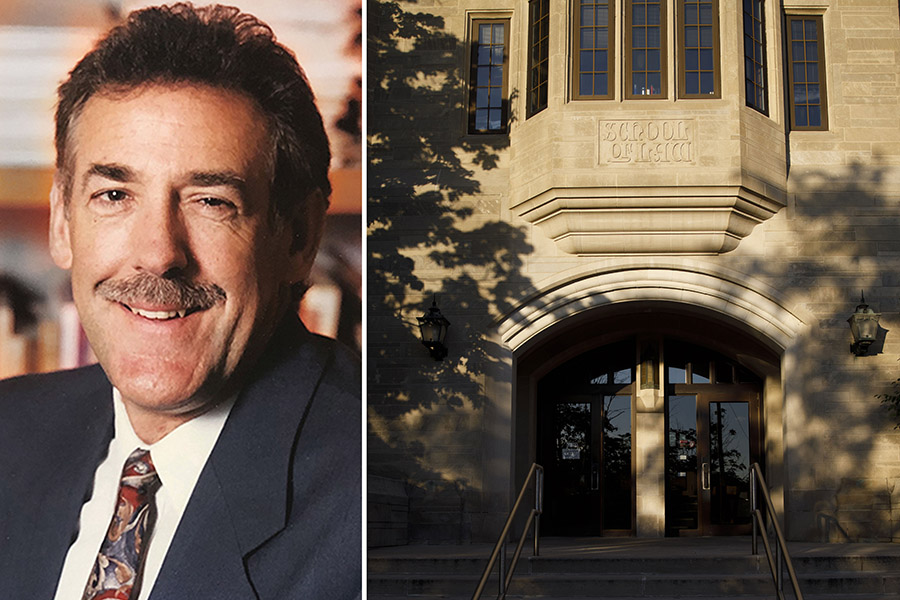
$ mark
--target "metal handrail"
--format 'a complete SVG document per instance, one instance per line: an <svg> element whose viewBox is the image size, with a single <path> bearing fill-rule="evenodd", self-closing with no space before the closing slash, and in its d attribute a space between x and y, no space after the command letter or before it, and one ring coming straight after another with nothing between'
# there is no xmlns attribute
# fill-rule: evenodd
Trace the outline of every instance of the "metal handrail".
<svg viewBox="0 0 900 600"><path fill-rule="evenodd" d="M779 525L769 491L758 463L753 463L751 470L751 491L750 496L752 517L752 555L759 555L757 537L761 530L761 536L779 600L785 600L783 571L786 566L796 600L803 600L798 581L787 546L784 536ZM761 491L765 502L765 506L776 537L775 557L773 558L772 550L761 511L758 507L757 496L757 490Z"/></svg>
<svg viewBox="0 0 900 600"><path fill-rule="evenodd" d="M533 463L523 484L516 501L508 517L501 533L473 595L472 600L479 600L492 570L499 556L499 600L504 599L509 586L526 538L529 527L534 522L534 556L539 556L539 532L540 518L543 508L543 484L544 470L541 465ZM535 481L535 504L529 514L523 529L522 535L517 544L510 566L506 569L506 542L515 517L533 477Z"/></svg>

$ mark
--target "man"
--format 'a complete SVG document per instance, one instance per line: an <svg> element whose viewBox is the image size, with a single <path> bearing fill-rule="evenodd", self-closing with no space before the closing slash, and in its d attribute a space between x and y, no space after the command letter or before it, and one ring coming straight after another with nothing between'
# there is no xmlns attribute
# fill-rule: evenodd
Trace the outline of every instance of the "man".
<svg viewBox="0 0 900 600"><path fill-rule="evenodd" d="M360 594L360 386L358 361L329 341L310 335L296 317L296 303L315 256L327 205L329 148L311 90L293 56L276 42L267 26L235 8L178 6L139 10L99 42L60 86L56 122L57 172L51 195L50 247L54 261L71 272L74 302L100 366L0 382L0 599L130 598L135 599L349 598Z"/></svg>

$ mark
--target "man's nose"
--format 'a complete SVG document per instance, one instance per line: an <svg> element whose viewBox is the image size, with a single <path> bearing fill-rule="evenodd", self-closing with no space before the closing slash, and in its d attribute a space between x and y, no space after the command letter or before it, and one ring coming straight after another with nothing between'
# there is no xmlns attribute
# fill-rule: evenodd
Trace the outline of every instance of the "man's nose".
<svg viewBox="0 0 900 600"><path fill-rule="evenodd" d="M143 208L133 229L133 239L132 244L134 265L136 269L146 271L156 275L163 276L169 273L185 269L189 260L188 238L186 229L176 201L161 203L147 203Z"/></svg>

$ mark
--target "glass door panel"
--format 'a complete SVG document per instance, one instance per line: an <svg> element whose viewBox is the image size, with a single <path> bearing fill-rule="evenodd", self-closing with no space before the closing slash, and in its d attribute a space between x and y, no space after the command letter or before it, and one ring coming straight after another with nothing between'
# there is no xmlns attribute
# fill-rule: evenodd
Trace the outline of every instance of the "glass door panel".
<svg viewBox="0 0 900 600"><path fill-rule="evenodd" d="M710 464L709 469L710 505L709 520L711 525L747 525L751 522L749 494L750 488L751 438L750 408L748 402L709 402L709 430Z"/></svg>
<svg viewBox="0 0 900 600"><path fill-rule="evenodd" d="M672 394L667 397L668 433L666 467L666 534L672 536L695 535L738 535L750 532L749 481L751 463L759 460L758 393L736 390L730 393L721 391L692 394Z"/></svg>
<svg viewBox="0 0 900 600"><path fill-rule="evenodd" d="M630 395L593 395L589 396L570 396L544 406L542 443L546 476L545 485L545 506L542 528L547 535L600 535L604 533L630 534L633 528L632 443L632 399Z"/></svg>
<svg viewBox="0 0 900 600"><path fill-rule="evenodd" d="M667 536L698 531L698 510L699 504L697 446L697 397L693 395L673 395L668 398L667 488L666 493L666 524Z"/></svg>
<svg viewBox="0 0 900 600"><path fill-rule="evenodd" d="M607 530L630 530L632 521L632 489L631 396L616 395L603 397L602 466L602 508L603 516L602 529Z"/></svg>

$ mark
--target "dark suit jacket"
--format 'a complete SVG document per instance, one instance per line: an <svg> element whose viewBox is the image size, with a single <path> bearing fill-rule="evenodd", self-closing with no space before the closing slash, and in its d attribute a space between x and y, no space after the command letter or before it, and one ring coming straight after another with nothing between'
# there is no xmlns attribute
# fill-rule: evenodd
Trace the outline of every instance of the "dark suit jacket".
<svg viewBox="0 0 900 600"><path fill-rule="evenodd" d="M356 598L361 594L361 438L360 370L358 361L331 341L311 335L296 321L288 321L280 330L261 360L255 376L242 391L201 474L153 588L151 600ZM99 366L0 382L0 599L52 599L68 548L77 533L77 522L84 501L90 496L95 469L104 456L113 433L112 388Z"/></svg>

